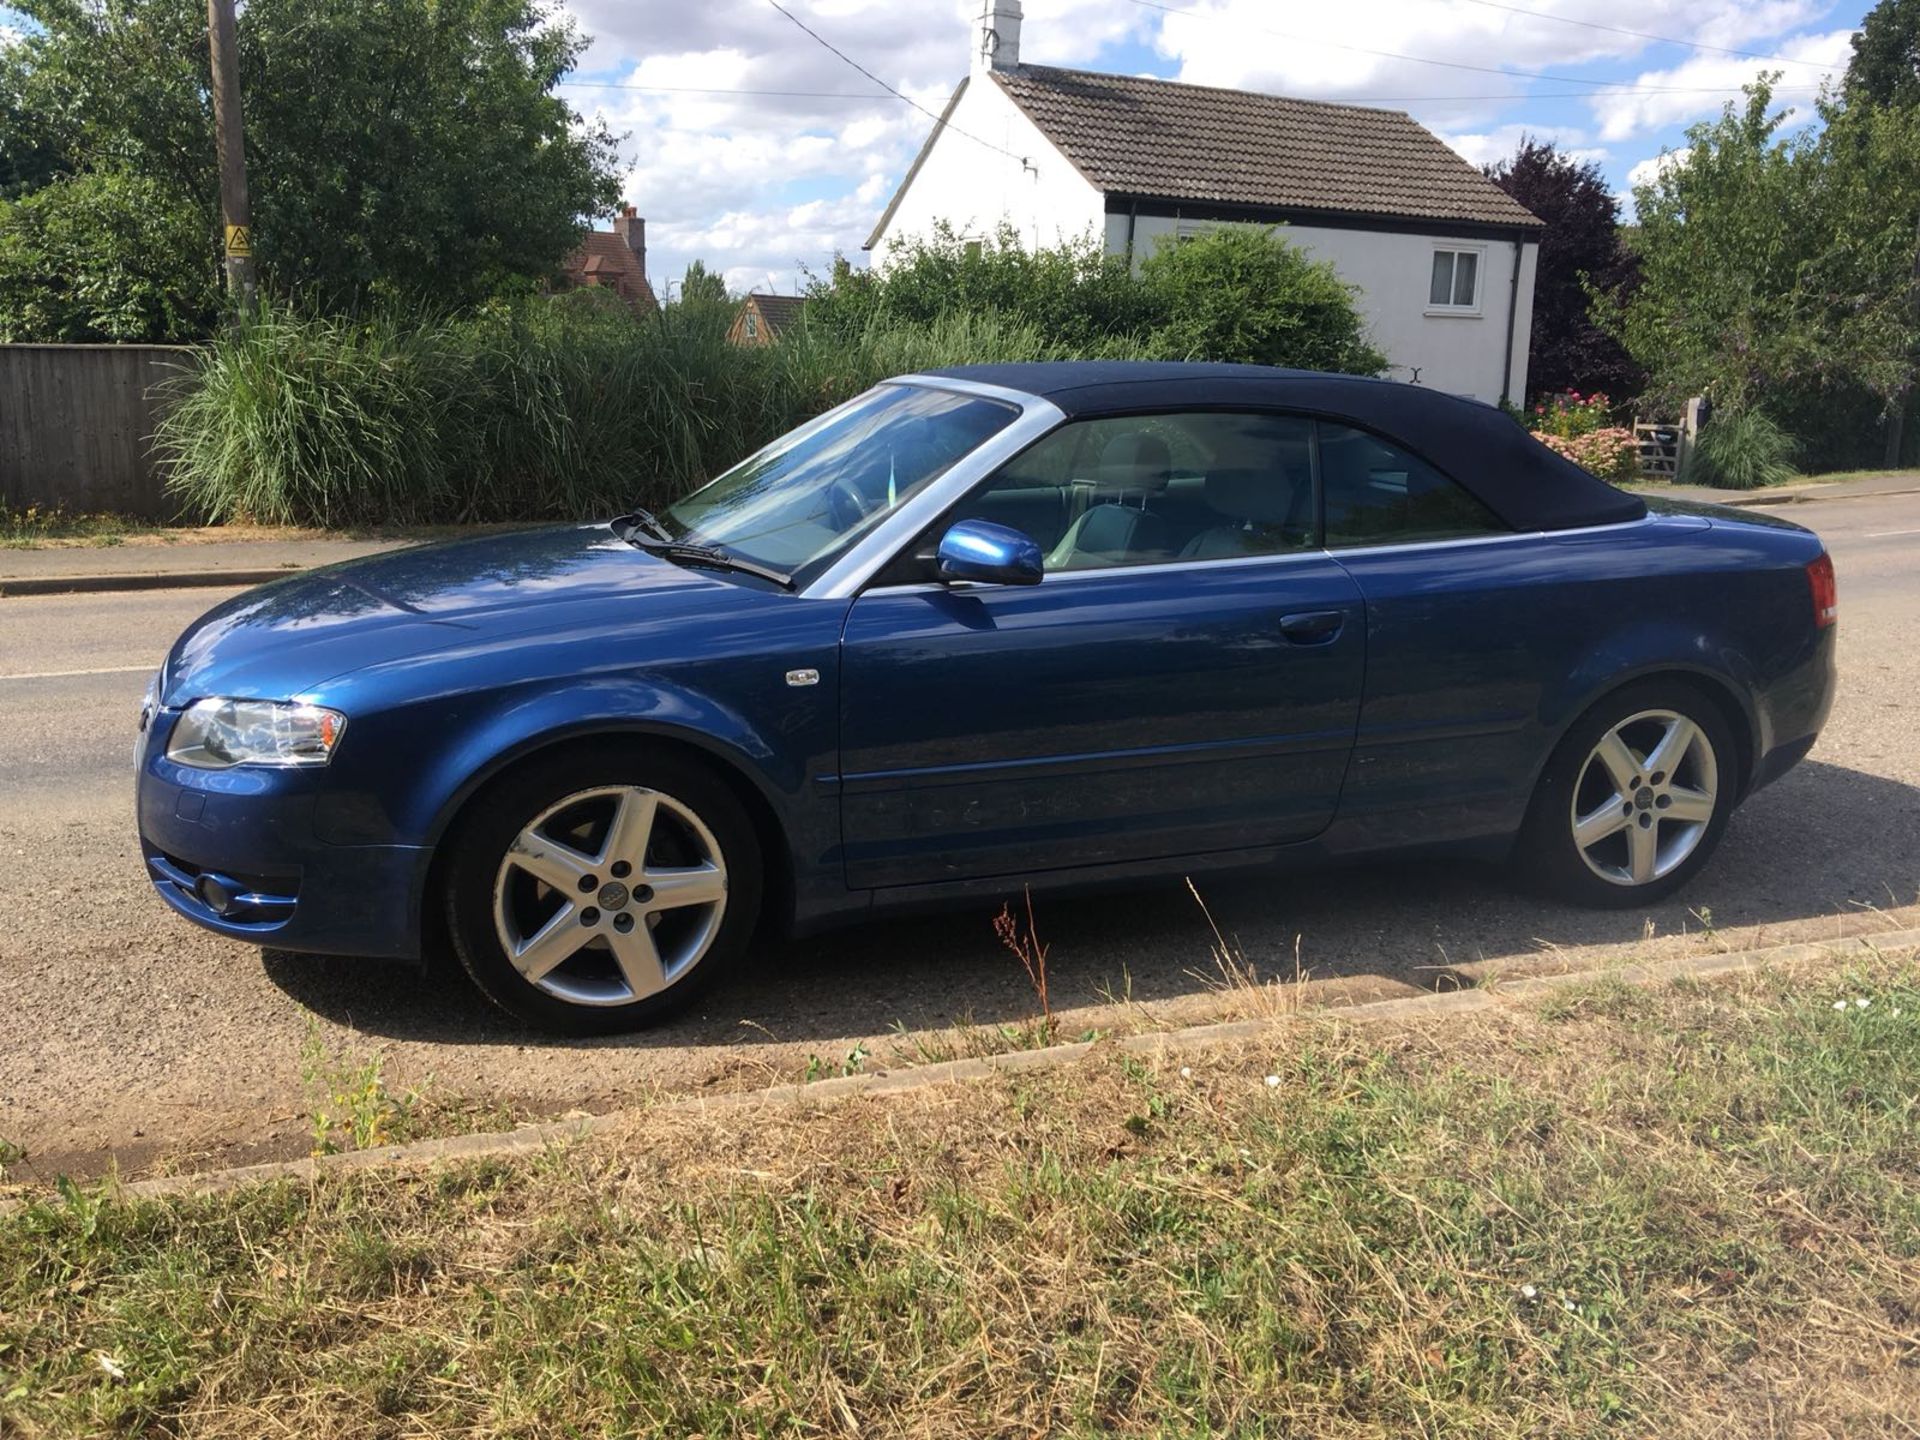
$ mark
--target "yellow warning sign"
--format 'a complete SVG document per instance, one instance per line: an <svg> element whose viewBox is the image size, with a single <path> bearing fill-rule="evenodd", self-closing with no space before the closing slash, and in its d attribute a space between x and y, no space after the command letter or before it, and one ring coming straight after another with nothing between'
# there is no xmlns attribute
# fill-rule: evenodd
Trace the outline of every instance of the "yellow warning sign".
<svg viewBox="0 0 1920 1440"><path fill-rule="evenodd" d="M237 257L250 257L252 253L250 241L250 227L245 225L226 225L225 230L225 251L228 256Z"/></svg>

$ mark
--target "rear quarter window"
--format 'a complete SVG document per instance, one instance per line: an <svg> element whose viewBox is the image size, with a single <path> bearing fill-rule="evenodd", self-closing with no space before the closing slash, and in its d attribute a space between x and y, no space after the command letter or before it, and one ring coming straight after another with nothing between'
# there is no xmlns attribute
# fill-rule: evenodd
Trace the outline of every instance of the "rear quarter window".
<svg viewBox="0 0 1920 1440"><path fill-rule="evenodd" d="M1423 460L1371 433L1322 421L1318 430L1326 545L1331 548L1455 539L1505 533L1509 530L1483 503Z"/></svg>

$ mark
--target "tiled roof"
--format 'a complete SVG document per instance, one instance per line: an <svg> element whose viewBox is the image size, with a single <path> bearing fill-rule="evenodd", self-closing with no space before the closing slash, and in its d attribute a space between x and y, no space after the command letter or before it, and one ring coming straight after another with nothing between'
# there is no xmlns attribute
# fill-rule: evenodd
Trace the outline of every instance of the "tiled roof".
<svg viewBox="0 0 1920 1440"><path fill-rule="evenodd" d="M776 333L799 322L806 303L804 297L756 293L749 296L748 300L755 305L771 332Z"/></svg>
<svg viewBox="0 0 1920 1440"><path fill-rule="evenodd" d="M614 290L630 303L652 307L655 303L655 297L646 278L640 257L619 233L591 230L583 238L581 246L567 260L564 271L575 284L581 284L590 276L594 283Z"/></svg>
<svg viewBox="0 0 1920 1440"><path fill-rule="evenodd" d="M1207 204L1295 209L1364 216L1536 227L1540 221L1404 112L1050 67L1024 66L992 76L1074 166L1103 193Z"/></svg>

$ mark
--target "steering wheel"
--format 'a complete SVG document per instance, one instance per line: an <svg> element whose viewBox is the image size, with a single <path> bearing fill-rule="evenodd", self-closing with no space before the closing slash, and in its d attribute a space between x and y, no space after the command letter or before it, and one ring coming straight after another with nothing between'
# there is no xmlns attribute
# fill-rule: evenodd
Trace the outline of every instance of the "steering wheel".
<svg viewBox="0 0 1920 1440"><path fill-rule="evenodd" d="M869 500L850 482L843 478L831 482L826 493L828 517L838 531L845 532L851 530L875 510L878 506Z"/></svg>

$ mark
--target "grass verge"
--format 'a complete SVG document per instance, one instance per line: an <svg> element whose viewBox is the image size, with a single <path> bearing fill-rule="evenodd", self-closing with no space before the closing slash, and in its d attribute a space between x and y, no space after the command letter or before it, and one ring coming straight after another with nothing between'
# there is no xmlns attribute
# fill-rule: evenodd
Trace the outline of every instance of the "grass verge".
<svg viewBox="0 0 1920 1440"><path fill-rule="evenodd" d="M1810 984L1790 973L1644 990L1602 982L1439 1025L1302 1017L1269 1042L1154 1063L1111 1053L1063 1070L782 1112L638 1115L624 1132L523 1163L475 1162L428 1174L346 1173L212 1197L133 1202L73 1185L0 1221L0 1432L23 1434L917 1434L1158 1433L1310 1436L1895 1433L1920 1409L1920 990L1911 962L1876 958Z"/></svg>
<svg viewBox="0 0 1920 1440"><path fill-rule="evenodd" d="M111 546L122 544L130 537L156 534L165 528L159 523L111 513L78 514L64 509L33 506L17 509L0 505L0 549L31 549L53 544Z"/></svg>

